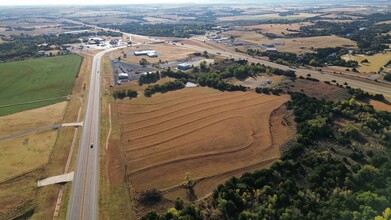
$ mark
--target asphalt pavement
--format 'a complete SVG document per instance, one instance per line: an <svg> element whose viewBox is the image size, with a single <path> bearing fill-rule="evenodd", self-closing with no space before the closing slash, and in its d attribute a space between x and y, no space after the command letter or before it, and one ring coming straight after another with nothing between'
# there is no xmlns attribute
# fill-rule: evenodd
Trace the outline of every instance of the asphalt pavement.
<svg viewBox="0 0 391 220"><path fill-rule="evenodd" d="M67 219L74 220L81 219L90 220L94 220L98 219L99 173L99 155L100 105L100 67L101 59L105 53L109 52L118 48L111 48L101 52L94 56L91 72L87 106L84 119L84 123L80 143L74 180L73 182L69 205L67 213Z"/></svg>

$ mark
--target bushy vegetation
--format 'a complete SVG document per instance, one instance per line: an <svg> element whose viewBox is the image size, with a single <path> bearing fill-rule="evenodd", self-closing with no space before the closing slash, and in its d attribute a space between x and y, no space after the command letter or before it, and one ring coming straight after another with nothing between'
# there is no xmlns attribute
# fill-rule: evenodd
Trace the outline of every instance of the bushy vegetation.
<svg viewBox="0 0 391 220"><path fill-rule="evenodd" d="M154 188L149 190L143 191L140 195L140 199L139 197L140 202L144 205L149 206L153 205L161 201L163 197L161 191L160 191L157 189Z"/></svg>
<svg viewBox="0 0 391 220"><path fill-rule="evenodd" d="M148 86L144 91L144 95L147 97L151 97L154 94L160 92L160 93L164 93L170 91L178 90L184 88L185 88L185 82L182 80L176 80L174 81L168 82L161 85L157 84Z"/></svg>
<svg viewBox="0 0 391 220"><path fill-rule="evenodd" d="M213 219L373 219L377 216L386 216L390 214L391 200L391 113L375 111L371 106L360 105L353 99L337 102L328 102L315 99L299 93L292 93L288 106L294 113L297 126L297 142L292 144L284 154L281 159L273 164L271 168L243 174L240 178L233 177L225 183L220 185L214 190L211 200L198 207L203 219L211 218L213 213ZM160 216L153 212L155 219L163 219L167 214L177 209L173 208ZM372 144L384 146L379 152L368 146ZM361 134L365 134L365 139L356 140Z"/></svg>
<svg viewBox="0 0 391 220"><path fill-rule="evenodd" d="M387 74L384 76L384 80L391 81L391 74L387 73L389 74Z"/></svg>
<svg viewBox="0 0 391 220"><path fill-rule="evenodd" d="M246 87L239 85L227 84L229 83L224 82L222 77L220 74L216 73L208 73L206 74L200 75L197 79L198 84L201 86L206 86L217 89L221 91L246 91Z"/></svg>
<svg viewBox="0 0 391 220"><path fill-rule="evenodd" d="M174 78L181 81L185 83L189 81L197 82L201 86L205 86L217 89L221 91L245 91L248 89L243 86L230 84L225 81L226 79L234 77L238 79L243 80L249 77L255 77L263 73L269 74L282 75L295 78L296 76L295 71L287 70L287 71L259 64L248 64L247 60L226 60L222 63L216 63L206 70L208 71L202 72L195 70L191 73L182 72L181 70L174 71L169 68L165 70L163 70L160 74L162 78L167 77ZM158 77L157 73L145 75L144 77L140 78L139 83L152 83L156 82ZM147 96L151 91L155 89L148 89Z"/></svg>
<svg viewBox="0 0 391 220"><path fill-rule="evenodd" d="M129 97L130 99L135 98L139 95L138 94L137 91L134 91L130 89L126 90L122 90L116 91L113 92L113 96L116 100L117 98L120 99L124 99L125 97Z"/></svg>
<svg viewBox="0 0 391 220"><path fill-rule="evenodd" d="M139 84L140 86L144 84L148 84L157 82L160 78L160 74L157 70L157 72L154 72L141 75L139 79Z"/></svg>
<svg viewBox="0 0 391 220"><path fill-rule="evenodd" d="M257 87L255 90L256 92L262 94L260 93L268 94L279 95L284 91L281 89L265 88Z"/></svg>
<svg viewBox="0 0 391 220"><path fill-rule="evenodd" d="M381 94L377 94L373 95L360 89L356 89L350 88L348 92L350 92L348 93L358 100L372 99L380 101L385 101L385 99L383 95Z"/></svg>

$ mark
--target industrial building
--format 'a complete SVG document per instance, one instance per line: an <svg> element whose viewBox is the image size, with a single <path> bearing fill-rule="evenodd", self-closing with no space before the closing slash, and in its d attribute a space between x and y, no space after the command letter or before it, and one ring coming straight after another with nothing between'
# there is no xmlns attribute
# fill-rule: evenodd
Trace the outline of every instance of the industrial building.
<svg viewBox="0 0 391 220"><path fill-rule="evenodd" d="M155 52L151 52L146 55L149 57L158 57L158 54Z"/></svg>
<svg viewBox="0 0 391 220"><path fill-rule="evenodd" d="M152 50L147 50L143 51L135 51L134 54L136 56L141 56L146 55L150 56L148 54L154 55L155 53L157 57L157 55L156 51Z"/></svg>
<svg viewBox="0 0 391 220"><path fill-rule="evenodd" d="M194 66L192 64L186 63L180 63L182 64L178 64L177 68L180 70L187 70L192 68Z"/></svg>

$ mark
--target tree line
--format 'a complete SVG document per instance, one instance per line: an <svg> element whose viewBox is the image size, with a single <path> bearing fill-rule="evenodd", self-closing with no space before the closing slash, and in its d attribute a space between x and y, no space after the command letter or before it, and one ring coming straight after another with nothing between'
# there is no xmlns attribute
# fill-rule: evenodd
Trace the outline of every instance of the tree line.
<svg viewBox="0 0 391 220"><path fill-rule="evenodd" d="M247 50L247 54L254 56L267 56L272 61L274 61L279 64L285 65L289 65L300 66L309 65L319 67L327 65L333 65L347 67L357 67L359 62L351 60L347 61L341 58L342 55L349 53L346 49L338 47L334 48L320 48L316 49L316 53L305 53L301 55L297 55L293 53L286 52L282 52L270 51L272 52L249 49Z"/></svg>
<svg viewBox="0 0 391 220"><path fill-rule="evenodd" d="M0 61L8 61L17 60L34 57L38 57L38 51L42 50L46 51L48 50L52 50L51 46L54 45L59 49L62 49L62 45L66 44L79 43L81 38L91 36L92 33L86 32L85 33L71 34L47 35L43 35L33 36L24 34L11 36L11 40L3 42L0 46ZM121 36L123 33L101 31L97 33L101 36ZM42 45L46 43L48 45Z"/></svg>
<svg viewBox="0 0 391 220"><path fill-rule="evenodd" d="M167 82L161 85L157 84L148 86L144 91L144 96L149 97L156 93L165 93L165 92L177 90L185 88L185 82L182 80L174 80L176 81Z"/></svg>
<svg viewBox="0 0 391 220"><path fill-rule="evenodd" d="M118 29L124 32L131 33L148 36L167 37L189 38L194 35L202 35L206 33L204 32L214 26L210 24L185 24L181 23L177 24L167 24L163 23L155 24L142 24L133 22L133 23L122 24L118 25L106 25L106 27L113 29Z"/></svg>
<svg viewBox="0 0 391 220"><path fill-rule="evenodd" d="M129 97L130 99L135 98L139 95L138 94L137 91L136 91L129 89L125 90L126 89L122 90L118 90L113 92L113 95L114 99L124 99L125 97Z"/></svg>

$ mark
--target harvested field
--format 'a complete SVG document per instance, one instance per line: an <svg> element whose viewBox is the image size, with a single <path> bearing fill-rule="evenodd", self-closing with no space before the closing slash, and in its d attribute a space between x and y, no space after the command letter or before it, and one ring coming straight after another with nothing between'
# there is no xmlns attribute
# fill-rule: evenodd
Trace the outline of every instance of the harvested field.
<svg viewBox="0 0 391 220"><path fill-rule="evenodd" d="M225 33L237 38L237 40L246 42L257 45L264 44L274 44L278 51L285 52L290 52L298 54L309 52L314 52L312 48L316 49L317 48L338 47L355 48L357 43L348 39L336 36L323 36L315 37L295 38L291 38L271 39L261 34L251 31L230 31Z"/></svg>
<svg viewBox="0 0 391 220"><path fill-rule="evenodd" d="M127 162L129 182L135 191L140 191L156 187L166 193L166 198L173 199L184 194L183 189L184 178L188 174L196 181L195 194L197 198L202 198L212 191L212 189L232 176L239 176L244 172L267 167L280 156L279 147L294 135L292 123L285 123L286 135L275 137L271 136L271 130L275 126L281 126L282 120L275 121L270 119L273 111L279 108L289 100L289 96L274 96L262 95L250 92L235 92L229 93L198 87L157 95L147 99L135 99L129 102L121 102L117 105L121 120L122 142Z"/></svg>

